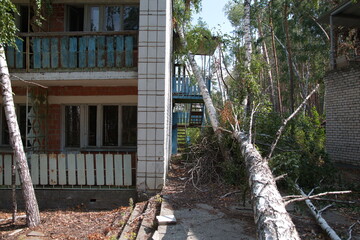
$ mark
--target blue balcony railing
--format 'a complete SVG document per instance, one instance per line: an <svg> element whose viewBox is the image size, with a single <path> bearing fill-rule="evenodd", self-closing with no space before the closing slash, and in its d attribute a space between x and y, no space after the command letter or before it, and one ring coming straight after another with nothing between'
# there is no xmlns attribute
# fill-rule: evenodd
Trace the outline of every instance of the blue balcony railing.
<svg viewBox="0 0 360 240"><path fill-rule="evenodd" d="M124 32L53 32L29 33L18 34L20 38L16 40L17 49L7 46L6 53L9 68L17 70L35 71L44 70L48 71L65 70L95 69L124 68L128 68L137 67L137 31L128 31Z"/></svg>
<svg viewBox="0 0 360 240"><path fill-rule="evenodd" d="M173 97L178 98L202 98L201 94L200 89L196 81L192 81L188 76L174 76L173 79ZM210 93L211 83L210 79L206 79L206 84L209 91Z"/></svg>

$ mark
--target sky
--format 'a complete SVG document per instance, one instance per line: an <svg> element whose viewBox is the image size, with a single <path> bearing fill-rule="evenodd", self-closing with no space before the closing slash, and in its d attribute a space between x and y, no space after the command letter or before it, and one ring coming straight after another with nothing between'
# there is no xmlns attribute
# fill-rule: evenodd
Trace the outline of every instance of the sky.
<svg viewBox="0 0 360 240"><path fill-rule="evenodd" d="M229 33L232 31L232 27L224 12L224 7L228 1L229 0L202 0L202 12L199 14L194 15L193 19L193 23L195 24L197 23L197 19L200 17L206 22L212 32L216 33L218 31L213 31L220 29L222 33Z"/></svg>

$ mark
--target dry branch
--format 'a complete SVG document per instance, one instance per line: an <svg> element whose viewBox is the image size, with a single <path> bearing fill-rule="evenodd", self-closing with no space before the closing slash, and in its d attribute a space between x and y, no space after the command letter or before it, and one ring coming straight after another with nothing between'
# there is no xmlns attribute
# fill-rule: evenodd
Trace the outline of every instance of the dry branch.
<svg viewBox="0 0 360 240"><path fill-rule="evenodd" d="M294 195L284 197L286 198L294 198L285 202L286 205L293 202L303 201L309 199L314 199L318 198L322 196L331 195L337 195L351 193L351 191L335 191L331 192L327 192L321 193L314 195L308 196L310 195Z"/></svg>
<svg viewBox="0 0 360 240"><path fill-rule="evenodd" d="M327 234L331 240L341 240L339 236L337 234L328 224L325 219L321 216L321 212L316 209L316 208L309 199L306 199L305 202L306 204L309 208L312 214L320 226ZM296 184L295 186L298 191L300 192L302 196L307 197L308 197L298 185Z"/></svg>
<svg viewBox="0 0 360 240"><path fill-rule="evenodd" d="M318 90L319 86L319 84L316 85L316 86L311 92L298 107L283 123L283 124L279 129L276 135L277 136L271 147L270 152L267 158L268 159L270 159L280 138L287 124L302 108L313 94Z"/></svg>

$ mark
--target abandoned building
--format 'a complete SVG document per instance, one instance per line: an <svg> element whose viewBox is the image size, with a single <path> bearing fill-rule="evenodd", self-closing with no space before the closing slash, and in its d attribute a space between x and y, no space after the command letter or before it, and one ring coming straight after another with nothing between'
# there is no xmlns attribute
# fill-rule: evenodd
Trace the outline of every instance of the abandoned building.
<svg viewBox="0 0 360 240"><path fill-rule="evenodd" d="M352 1L344 1L344 2L322 16L319 20L323 23L330 25L330 36L331 46L330 53L331 70L326 74L325 79L326 136L326 150L331 160L336 163L360 167L360 67L360 3Z"/></svg>
<svg viewBox="0 0 360 240"><path fill-rule="evenodd" d="M99 208L123 201L128 202L129 197L136 197L137 191L149 191L161 189L164 184L167 165L171 152L171 135L172 99L171 92L172 8L170 0L120 0L104 1L82 0L53 0L51 4L43 9L44 20L41 26L35 25L35 17L28 0L13 0L21 14L15 18L20 31L16 40L17 48L8 47L6 53L7 61L11 76L17 113L23 141L29 164L32 179L38 199L40 207L53 207L84 204L94 208ZM3 110L0 117L0 183L2 196L8 196L11 186L11 166L14 161L10 144ZM8 198L2 197L0 201L1 207L9 204ZM18 175L15 184L20 184Z"/></svg>

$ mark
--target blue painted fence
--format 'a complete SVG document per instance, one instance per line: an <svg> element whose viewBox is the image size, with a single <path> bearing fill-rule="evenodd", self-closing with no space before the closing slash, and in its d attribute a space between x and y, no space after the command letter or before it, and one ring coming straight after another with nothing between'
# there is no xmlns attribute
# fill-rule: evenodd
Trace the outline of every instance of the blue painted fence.
<svg viewBox="0 0 360 240"><path fill-rule="evenodd" d="M196 81L191 81L191 79L187 76L174 76L173 79L173 96L176 97L180 98L185 97L201 97L201 95L199 87ZM206 84L209 91L211 90L211 81L210 79L206 79Z"/></svg>
<svg viewBox="0 0 360 240"><path fill-rule="evenodd" d="M137 67L137 35L106 35L102 36L92 34L90 35L82 34L79 36L67 35L69 36L56 36L50 33L50 37L37 36L25 37L25 40L19 39L16 40L17 50L13 47L8 46L6 50L6 54L8 62L8 67L14 69L52 69L105 68L123 67L126 68ZM26 50L26 41L30 41ZM28 64L27 59L30 61Z"/></svg>

